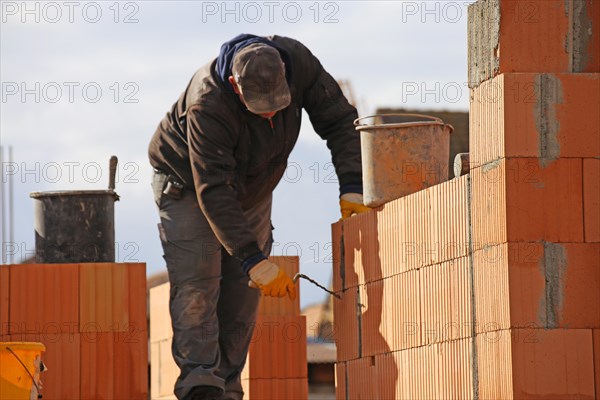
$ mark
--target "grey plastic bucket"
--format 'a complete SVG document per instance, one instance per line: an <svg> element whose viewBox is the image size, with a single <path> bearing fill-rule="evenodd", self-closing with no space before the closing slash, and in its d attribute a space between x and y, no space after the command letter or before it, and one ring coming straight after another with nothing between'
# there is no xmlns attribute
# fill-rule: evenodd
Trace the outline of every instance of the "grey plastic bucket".
<svg viewBox="0 0 600 400"><path fill-rule="evenodd" d="M114 202L120 198L113 190L90 190L85 191L34 192L29 195L34 199L34 215L36 259L36 263L67 263L90 262L115 262Z"/></svg>
<svg viewBox="0 0 600 400"><path fill-rule="evenodd" d="M361 136L361 145L364 205L375 207L434 185L448 180L449 174L448 161L449 157L450 135L453 130L452 126L445 124L440 118L416 114L386 114L359 118L353 121ZM358 122L368 118L374 119L372 124L362 125Z"/></svg>

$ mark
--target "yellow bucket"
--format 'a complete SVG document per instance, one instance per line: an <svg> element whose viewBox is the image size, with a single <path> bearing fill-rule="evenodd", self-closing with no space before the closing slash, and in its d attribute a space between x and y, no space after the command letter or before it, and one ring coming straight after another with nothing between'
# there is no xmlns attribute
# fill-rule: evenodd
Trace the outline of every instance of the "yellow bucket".
<svg viewBox="0 0 600 400"><path fill-rule="evenodd" d="M45 350L45 346L41 343L31 342L0 342L0 399L5 400L29 400L38 398L40 382L39 376L42 368L41 355Z"/></svg>

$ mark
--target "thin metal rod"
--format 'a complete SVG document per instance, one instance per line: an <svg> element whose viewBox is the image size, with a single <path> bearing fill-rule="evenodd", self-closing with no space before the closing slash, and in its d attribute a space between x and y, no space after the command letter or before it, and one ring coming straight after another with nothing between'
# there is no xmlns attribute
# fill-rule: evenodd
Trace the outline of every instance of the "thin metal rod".
<svg viewBox="0 0 600 400"><path fill-rule="evenodd" d="M329 290L314 280L304 274L298 273L293 278L294 283L298 281L299 277L305 279L309 281L318 287L330 294L341 300L341 296L338 294L334 292Z"/></svg>

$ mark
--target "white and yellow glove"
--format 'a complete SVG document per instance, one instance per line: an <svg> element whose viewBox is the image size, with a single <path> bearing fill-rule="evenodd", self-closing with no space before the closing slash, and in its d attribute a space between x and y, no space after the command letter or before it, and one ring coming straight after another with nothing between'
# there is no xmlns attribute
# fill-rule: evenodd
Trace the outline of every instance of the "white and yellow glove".
<svg viewBox="0 0 600 400"><path fill-rule="evenodd" d="M287 295L291 300L295 300L296 296L296 287L292 279L287 275L285 271L275 264L267 260L262 260L249 270L249 278L250 276L249 286L259 289L264 296L283 297Z"/></svg>
<svg viewBox="0 0 600 400"><path fill-rule="evenodd" d="M340 201L340 207L342 216L341 220L348 218L354 214L359 214L371 210L371 209L363 204L363 195L359 193L346 193L341 196Z"/></svg>

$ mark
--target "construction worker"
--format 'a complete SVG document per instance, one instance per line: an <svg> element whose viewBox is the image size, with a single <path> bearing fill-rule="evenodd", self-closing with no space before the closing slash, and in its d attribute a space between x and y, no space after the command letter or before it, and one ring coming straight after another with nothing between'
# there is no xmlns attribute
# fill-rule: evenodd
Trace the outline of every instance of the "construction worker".
<svg viewBox="0 0 600 400"><path fill-rule="evenodd" d="M271 209L272 193L285 171L288 157L298 138L303 107L307 112L315 131L327 142L340 184L340 204L343 217L368 210L362 203L362 181L359 137L353 126L357 113L343 95L337 83L305 46L293 39L279 36L262 37L243 34L223 44L219 56L196 72L180 97L160 123L149 145L149 160L155 171L152 186L160 217L159 231L170 281L170 312L173 330L172 354L181 371L174 390L178 399L243 399L240 377L245 362L255 320L259 295L295 298L297 289L291 278L278 266L268 261L272 240Z"/></svg>

